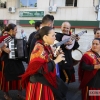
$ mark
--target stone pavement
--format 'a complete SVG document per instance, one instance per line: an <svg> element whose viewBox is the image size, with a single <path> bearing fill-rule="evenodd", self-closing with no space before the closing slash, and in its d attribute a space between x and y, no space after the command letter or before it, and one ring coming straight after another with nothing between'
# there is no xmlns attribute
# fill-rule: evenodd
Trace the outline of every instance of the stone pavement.
<svg viewBox="0 0 100 100"><path fill-rule="evenodd" d="M16 90L13 90L9 91L10 97L12 97L12 100L19 100L17 96L18 95L18 91ZM1 90L0 92L0 100L5 100L3 96L4 94ZM22 93L23 96L25 96L25 90L23 90Z"/></svg>
<svg viewBox="0 0 100 100"><path fill-rule="evenodd" d="M68 100L82 100L81 95L81 91L77 88L79 87L78 74L78 63L75 67L74 65L75 71L75 77L76 81L72 83L69 83L68 87L68 91L67 96Z"/></svg>
<svg viewBox="0 0 100 100"><path fill-rule="evenodd" d="M67 99L70 100L82 100L81 95L81 91L78 89L79 83L77 80L76 82L70 83L68 87Z"/></svg>

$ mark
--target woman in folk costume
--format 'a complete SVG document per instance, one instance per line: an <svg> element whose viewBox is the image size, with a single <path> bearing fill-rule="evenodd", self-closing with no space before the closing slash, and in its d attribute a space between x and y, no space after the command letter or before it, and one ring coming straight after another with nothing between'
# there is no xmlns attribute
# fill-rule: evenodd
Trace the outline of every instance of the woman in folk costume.
<svg viewBox="0 0 100 100"><path fill-rule="evenodd" d="M56 71L55 64L63 60L65 60L64 55L65 54L59 54L57 58L54 61L53 58L53 53L51 49L50 45L54 43L55 37L55 33L53 29L50 27L46 26L42 28L41 28L38 34L36 35L37 41L33 50L31 54L30 62L29 63L28 67L26 71L22 76L22 85L24 85L24 87L26 83L26 99L27 100L66 100L66 94L67 88L65 84L60 78L56 76Z"/></svg>
<svg viewBox="0 0 100 100"><path fill-rule="evenodd" d="M95 38L92 42L92 46L91 50L87 51L83 56L80 63L79 70L79 75L80 85L79 89L80 88L82 92L82 100L100 100L100 92L98 92L98 90L100 91L100 40L99 38ZM95 90L97 92L92 92ZM93 94L93 93L97 93L98 94Z"/></svg>
<svg viewBox="0 0 100 100"><path fill-rule="evenodd" d="M7 45L8 46L4 46L2 49L2 52L1 59L3 63L2 68L3 72L2 70L3 74L3 79L2 86L2 90L5 92L4 97L6 100L10 100L12 99L9 95L8 91L11 90L19 90L19 94L20 93L22 88L21 85L21 78L17 77L20 75L24 73L25 71L24 67L21 60L15 59L9 59L10 48L8 47L9 41L6 41ZM4 41L10 38L7 37L11 37L11 39L15 39L15 38L17 31L17 27L16 25L11 23L11 24L8 25L6 29L6 31L9 33L6 35L1 37L0 40L0 41Z"/></svg>

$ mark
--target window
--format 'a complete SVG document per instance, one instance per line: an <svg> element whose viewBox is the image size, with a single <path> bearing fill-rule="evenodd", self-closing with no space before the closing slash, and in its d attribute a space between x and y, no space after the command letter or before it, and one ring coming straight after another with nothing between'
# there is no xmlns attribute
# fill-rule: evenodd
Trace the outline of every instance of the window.
<svg viewBox="0 0 100 100"><path fill-rule="evenodd" d="M20 0L20 7L37 7L37 0Z"/></svg>
<svg viewBox="0 0 100 100"><path fill-rule="evenodd" d="M6 4L7 0L0 0L0 8L6 8Z"/></svg>
<svg viewBox="0 0 100 100"><path fill-rule="evenodd" d="M58 7L63 7L68 6L77 7L77 1L79 0L50 0L49 5L50 6L58 5L56 6Z"/></svg>
<svg viewBox="0 0 100 100"><path fill-rule="evenodd" d="M66 0L65 6L72 6L77 7L77 0Z"/></svg>

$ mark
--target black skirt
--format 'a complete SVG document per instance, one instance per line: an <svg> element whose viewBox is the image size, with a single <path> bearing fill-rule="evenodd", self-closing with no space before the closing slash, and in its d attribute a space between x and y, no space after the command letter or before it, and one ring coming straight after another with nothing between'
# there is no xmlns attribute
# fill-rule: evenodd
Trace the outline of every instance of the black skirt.
<svg viewBox="0 0 100 100"><path fill-rule="evenodd" d="M8 59L7 61L4 61L4 73L6 80L10 81L11 80L19 79L19 76L25 72L25 69L22 62L23 61L17 60Z"/></svg>

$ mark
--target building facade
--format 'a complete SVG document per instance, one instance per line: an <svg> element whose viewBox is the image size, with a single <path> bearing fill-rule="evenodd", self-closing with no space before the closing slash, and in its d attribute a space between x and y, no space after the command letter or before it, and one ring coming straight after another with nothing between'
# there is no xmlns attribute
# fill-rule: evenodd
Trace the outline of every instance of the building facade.
<svg viewBox="0 0 100 100"><path fill-rule="evenodd" d="M9 23L13 23L17 24L18 28L18 32L17 36L18 38L21 31L21 29L25 29L24 30L28 37L30 33L31 33L35 30L34 27L34 23L39 20L41 20L44 15L46 14L50 14L54 15L55 19L54 23L55 31L58 32L60 31L60 29L62 22L67 21L69 21L71 24L72 28L74 32L74 33L78 33L82 31L87 30L87 33L81 36L79 41L80 45L79 49L83 52L85 52L90 41L92 41L93 37L93 29L99 27L98 14L99 0L0 0L0 29L2 29L2 25L3 26Z"/></svg>

